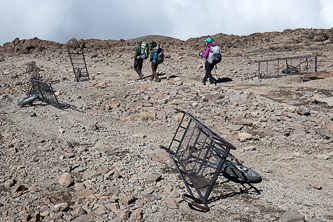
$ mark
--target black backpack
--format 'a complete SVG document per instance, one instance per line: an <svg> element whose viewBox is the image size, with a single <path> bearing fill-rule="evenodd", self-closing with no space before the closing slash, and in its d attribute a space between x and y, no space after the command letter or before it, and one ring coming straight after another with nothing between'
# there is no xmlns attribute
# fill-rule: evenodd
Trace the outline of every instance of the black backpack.
<svg viewBox="0 0 333 222"><path fill-rule="evenodd" d="M158 63L163 63L164 59L164 52L162 48L160 47L159 46L157 53L158 57L157 61L158 59Z"/></svg>
<svg viewBox="0 0 333 222"><path fill-rule="evenodd" d="M141 43L141 49L140 58L143 59L147 59L148 57L149 51L148 47L148 43L144 41Z"/></svg>

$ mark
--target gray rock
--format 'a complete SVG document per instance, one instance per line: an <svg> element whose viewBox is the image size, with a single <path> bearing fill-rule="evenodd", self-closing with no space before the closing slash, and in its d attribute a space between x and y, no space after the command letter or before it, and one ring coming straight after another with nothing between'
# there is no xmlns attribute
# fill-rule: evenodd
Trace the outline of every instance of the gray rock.
<svg viewBox="0 0 333 222"><path fill-rule="evenodd" d="M162 175L158 173L151 173L150 175L149 173L146 177L147 184L148 183L152 183L157 181L161 179Z"/></svg>
<svg viewBox="0 0 333 222"><path fill-rule="evenodd" d="M303 215L296 211L288 211L281 215L279 222L280 221L281 222L304 222L305 218Z"/></svg>
<svg viewBox="0 0 333 222"><path fill-rule="evenodd" d="M244 142L248 140L250 140L254 137L252 135L246 132L243 132L238 134L238 139L242 142Z"/></svg>
<svg viewBox="0 0 333 222"><path fill-rule="evenodd" d="M87 214L87 211L82 208L81 206L80 206L76 208L72 211L72 215L76 217L78 217L82 215Z"/></svg>
<svg viewBox="0 0 333 222"><path fill-rule="evenodd" d="M68 173L64 173L58 180L59 184L64 187L69 187L74 184L74 180L70 174Z"/></svg>
<svg viewBox="0 0 333 222"><path fill-rule="evenodd" d="M54 205L54 212L58 212L67 210L69 206L68 205L65 201L64 203L62 203Z"/></svg>
<svg viewBox="0 0 333 222"><path fill-rule="evenodd" d="M4 186L7 190L8 189L13 186L15 185L16 181L15 179L8 179L10 180L6 180L4 184Z"/></svg>
<svg viewBox="0 0 333 222"><path fill-rule="evenodd" d="M310 111L307 107L303 106L298 107L296 108L296 112L300 115L310 115Z"/></svg>
<svg viewBox="0 0 333 222"><path fill-rule="evenodd" d="M311 218L311 219L307 221L309 222L325 222L325 221L318 219Z"/></svg>

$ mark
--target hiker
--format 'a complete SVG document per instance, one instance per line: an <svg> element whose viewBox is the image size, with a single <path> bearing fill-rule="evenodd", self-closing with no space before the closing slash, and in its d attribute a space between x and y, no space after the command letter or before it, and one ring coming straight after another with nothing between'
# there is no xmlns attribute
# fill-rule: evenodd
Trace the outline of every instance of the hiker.
<svg viewBox="0 0 333 222"><path fill-rule="evenodd" d="M210 84L215 84L216 86L216 79L212 76L211 72L213 69L215 64L213 62L212 64L208 62L210 50L210 46L211 47L216 45L212 43L212 39L210 38L206 38L208 39L204 40L206 43L206 48L204 53L199 53L199 56L204 57L206 59L205 62L205 75L203 79L202 80L203 85L206 85L206 82L209 77Z"/></svg>
<svg viewBox="0 0 333 222"><path fill-rule="evenodd" d="M144 42L138 42L135 52L134 61L134 68L138 75L139 75L140 79L143 77L142 71L143 61L144 59L148 58L149 51L148 44L149 43L142 41Z"/></svg>
<svg viewBox="0 0 333 222"><path fill-rule="evenodd" d="M158 76L156 71L159 63L163 62L163 61L159 55L162 52L163 55L163 50L161 46L161 42L160 41L158 46L156 43L157 42L152 42L152 46L151 44L152 50L150 56L152 71L152 75L150 81L154 81L154 77L155 78L155 82L159 82L161 81Z"/></svg>

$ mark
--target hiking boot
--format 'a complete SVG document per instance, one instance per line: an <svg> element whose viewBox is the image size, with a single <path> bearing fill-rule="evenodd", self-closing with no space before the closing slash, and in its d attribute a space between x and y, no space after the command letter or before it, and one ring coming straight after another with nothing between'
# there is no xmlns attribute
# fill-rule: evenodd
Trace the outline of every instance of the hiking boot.
<svg viewBox="0 0 333 222"><path fill-rule="evenodd" d="M139 75L140 79L142 79L144 75L142 73Z"/></svg>
<svg viewBox="0 0 333 222"><path fill-rule="evenodd" d="M161 80L160 79L156 79L155 82L161 82Z"/></svg>

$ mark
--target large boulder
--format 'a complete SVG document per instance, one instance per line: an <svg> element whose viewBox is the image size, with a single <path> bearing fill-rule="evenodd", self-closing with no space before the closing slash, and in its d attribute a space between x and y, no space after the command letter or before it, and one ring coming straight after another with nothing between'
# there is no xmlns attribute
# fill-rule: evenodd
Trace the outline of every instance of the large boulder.
<svg viewBox="0 0 333 222"><path fill-rule="evenodd" d="M79 47L79 44L76 38L73 38L69 40L66 44L68 46L75 49Z"/></svg>

